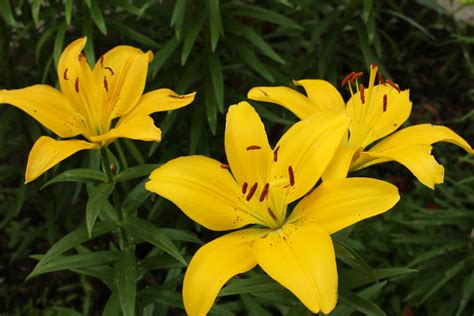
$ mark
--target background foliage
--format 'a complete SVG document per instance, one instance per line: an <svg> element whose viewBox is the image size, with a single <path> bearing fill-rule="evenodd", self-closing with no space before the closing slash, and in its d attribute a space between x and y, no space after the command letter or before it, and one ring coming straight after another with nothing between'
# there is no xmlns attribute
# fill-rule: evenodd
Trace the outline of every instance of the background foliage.
<svg viewBox="0 0 474 316"><path fill-rule="evenodd" d="M195 225L168 202L146 192L142 187L147 173L158 164L177 156L197 153L223 160L223 137L226 107L245 98L248 89L257 85L291 85L291 79L322 78L336 83L352 70L367 70L370 63L379 64L385 76L410 89L415 108L409 123L430 122L446 125L458 131L472 144L474 132L474 66L473 61L474 25L459 20L432 1L283 0L277 1L198 0L154 1L149 0L19 1L0 0L0 88L17 88L39 83L56 84L55 65L64 46L77 37L88 36L85 53L91 63L104 52L119 44L133 45L156 53L149 71L147 90L165 86L182 93L199 91L192 106L155 117L164 132L163 142L154 144L118 140L111 148L118 171L140 165L129 174L130 182L119 183L119 190L127 198L121 207L130 215L129 230L135 229L135 254L124 254L116 250L118 236L115 231L89 241L84 227L86 202L95 192L94 175L87 175L88 185L73 183L43 185L63 171L76 168L99 168L98 153L79 154L65 161L32 184L22 184L27 155L35 139L48 132L23 113L9 106L0 106L0 311L22 315L120 315L118 283L127 281L119 278L124 263L137 267L128 295L137 298L136 309L139 315L183 314L180 290L184 269L179 257L189 260L200 244L220 235ZM389 180L400 188L403 201L391 212L335 235L340 277L340 305L331 315L365 314L376 315L471 315L473 311L474 273L473 230L474 222L473 157L463 157L461 152L447 144L436 148L437 159L446 166L447 181L433 192L417 183L401 166L386 164L362 173ZM257 270L232 280L221 293L213 314L302 315L306 310L293 296ZM252 102L266 122L270 138L275 140L296 118L285 110ZM73 230L68 246L49 257L49 265L37 266L33 277L24 282L42 256L51 246ZM104 234L110 230L103 221L95 225L94 235ZM136 228L152 224L150 232L160 227L159 234L151 236ZM169 240L173 241L175 248L166 248Z"/></svg>

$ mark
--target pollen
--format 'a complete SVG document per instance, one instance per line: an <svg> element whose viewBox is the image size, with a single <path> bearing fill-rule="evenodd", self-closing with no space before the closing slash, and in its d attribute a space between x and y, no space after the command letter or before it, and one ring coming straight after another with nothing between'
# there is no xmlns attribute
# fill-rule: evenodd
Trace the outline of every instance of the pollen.
<svg viewBox="0 0 474 316"><path fill-rule="evenodd" d="M246 182L244 182L242 186L242 194L245 194L247 190L248 186L248 183Z"/></svg>
<svg viewBox="0 0 474 316"><path fill-rule="evenodd" d="M254 184L250 189L248 194L246 198L247 201L251 201L249 200L252 198L256 191L258 186L258 183L254 183Z"/></svg>
<svg viewBox="0 0 474 316"><path fill-rule="evenodd" d="M105 75L103 81L103 82L105 90L107 91L105 92L109 92L108 87L108 83Z"/></svg>
<svg viewBox="0 0 474 316"><path fill-rule="evenodd" d="M365 103L365 99L364 88L363 84L360 84L359 88L361 101L363 105Z"/></svg>
<svg viewBox="0 0 474 316"><path fill-rule="evenodd" d="M261 146L255 145L251 145L247 147L246 150L248 151L253 150L257 150L261 149Z"/></svg>
<svg viewBox="0 0 474 316"><path fill-rule="evenodd" d="M387 101L388 103L387 99L387 95L385 94L384 94L383 99L383 112L386 112L387 108Z"/></svg>
<svg viewBox="0 0 474 316"><path fill-rule="evenodd" d="M68 80L67 71L68 73L68 68L66 68L63 75L64 80Z"/></svg>
<svg viewBox="0 0 474 316"><path fill-rule="evenodd" d="M288 166L288 171L290 183L291 186L294 186L295 185L295 181L294 172L292 166L290 166L292 165Z"/></svg>
<svg viewBox="0 0 474 316"><path fill-rule="evenodd" d="M107 66L108 67L104 67L104 69L106 69L110 72L112 76L115 74L112 68Z"/></svg>
<svg viewBox="0 0 474 316"><path fill-rule="evenodd" d="M347 83L348 82L349 82L356 73L354 72L352 72L350 73L344 77L345 78L341 81L341 85L342 87L346 85Z"/></svg>
<svg viewBox="0 0 474 316"><path fill-rule="evenodd" d="M398 93L400 93L400 89L397 84L396 85L393 81L389 80L386 80L386 84L387 83L395 89L396 89Z"/></svg>
<svg viewBox="0 0 474 316"><path fill-rule="evenodd" d="M75 84L75 89L76 93L79 93L79 79L80 78L76 77Z"/></svg>
<svg viewBox="0 0 474 316"><path fill-rule="evenodd" d="M351 83L355 81L361 77L363 76L363 72L358 72L354 74L351 79L350 78Z"/></svg>
<svg viewBox="0 0 474 316"><path fill-rule="evenodd" d="M222 164L219 166L223 169L229 169L229 165L227 164Z"/></svg>
<svg viewBox="0 0 474 316"><path fill-rule="evenodd" d="M273 158L274 162L277 162L278 158L278 152L280 148L280 146L277 146L274 151L273 154Z"/></svg>
<svg viewBox="0 0 474 316"><path fill-rule="evenodd" d="M261 202L265 200L264 199L267 197L269 190L269 183L266 183L264 186L264 187L259 198L260 203Z"/></svg>

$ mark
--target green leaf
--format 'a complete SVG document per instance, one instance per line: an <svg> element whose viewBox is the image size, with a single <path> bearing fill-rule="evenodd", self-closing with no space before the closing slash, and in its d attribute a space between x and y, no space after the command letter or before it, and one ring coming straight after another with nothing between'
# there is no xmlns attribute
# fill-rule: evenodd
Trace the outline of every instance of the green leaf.
<svg viewBox="0 0 474 316"><path fill-rule="evenodd" d="M377 277L374 271L368 264L360 255L347 245L336 239L333 239L334 246L336 253L337 258L338 258L350 266L354 268L358 269L362 272L366 273L368 276L372 278L372 281L376 281Z"/></svg>
<svg viewBox="0 0 474 316"><path fill-rule="evenodd" d="M211 79L209 78L207 79L205 83L204 92L204 104L206 112L207 120L212 134L215 135L217 130L217 113L218 107L213 90L212 85L213 84L210 84Z"/></svg>
<svg viewBox="0 0 474 316"><path fill-rule="evenodd" d="M101 32L105 35L107 35L107 30L106 23L103 16L97 0L91 0L90 13L91 11L92 18L95 23Z"/></svg>
<svg viewBox="0 0 474 316"><path fill-rule="evenodd" d="M363 18L365 23L367 23L370 15L372 11L373 5L373 0L363 0Z"/></svg>
<svg viewBox="0 0 474 316"><path fill-rule="evenodd" d="M66 34L67 26L65 22L61 23L57 31L54 43L53 54L55 65L57 65L59 60L59 58L62 52L64 44L65 32Z"/></svg>
<svg viewBox="0 0 474 316"><path fill-rule="evenodd" d="M339 289L339 299L342 304L352 307L366 315L373 316L386 316L385 312L376 305L370 301L356 294L349 291L343 289Z"/></svg>
<svg viewBox="0 0 474 316"><path fill-rule="evenodd" d="M304 28L291 19L287 17L272 10L267 9L260 7L252 5L246 4L245 7L240 8L232 11L232 14L234 14L245 17L246 19L250 18L254 18L280 25L286 27L298 29L302 29Z"/></svg>
<svg viewBox="0 0 474 316"><path fill-rule="evenodd" d="M73 0L65 0L65 16L67 25L70 26L71 24L72 13L73 7Z"/></svg>
<svg viewBox="0 0 474 316"><path fill-rule="evenodd" d="M273 84L275 81L272 75L265 65L261 62L253 51L253 49L248 46L244 44L232 41L231 44L237 53L247 64L264 78Z"/></svg>
<svg viewBox="0 0 474 316"><path fill-rule="evenodd" d="M89 236L89 238L91 237L94 225L98 215L107 205L108 198L114 189L114 184L110 183L106 183L104 184L100 184L92 189L88 200L86 206L86 224Z"/></svg>
<svg viewBox="0 0 474 316"><path fill-rule="evenodd" d="M118 183L119 182L128 181L132 179L138 178L150 175L150 174L154 169L158 168L161 164L144 164L142 165L134 166L127 169L121 172L115 177L115 181Z"/></svg>
<svg viewBox="0 0 474 316"><path fill-rule="evenodd" d="M251 293L264 292L281 291L282 287L268 276L263 275L261 276L257 276L245 279L232 279L220 292L218 296L224 296L240 294Z"/></svg>
<svg viewBox="0 0 474 316"><path fill-rule="evenodd" d="M87 267L93 267L97 266L106 265L112 263L117 259L117 255L115 252L107 251L97 251L93 252L71 255L72 256L58 256L37 268L27 277L30 278L38 275L55 271L64 270L68 270Z"/></svg>
<svg viewBox="0 0 474 316"><path fill-rule="evenodd" d="M98 237L110 231L116 227L116 224L112 222L106 222L104 221L96 224L94 229L91 238L89 238L86 226L82 226L71 232L65 236L55 243L41 259L38 263L34 269L27 278L27 280L36 273L37 270L42 268L42 266L48 263L58 256L76 246L81 244L89 239Z"/></svg>
<svg viewBox="0 0 474 316"><path fill-rule="evenodd" d="M138 32L134 29L111 19L108 19L108 22L111 27L118 30L132 40L142 44L150 48L159 48L160 44L151 38L145 35L141 32ZM161 54L160 57L161 59Z"/></svg>
<svg viewBox="0 0 474 316"><path fill-rule="evenodd" d="M174 37L166 43L156 54L157 57L151 62L149 72L151 73L151 77L154 78L163 65L164 65L174 52L179 44L179 40Z"/></svg>
<svg viewBox="0 0 474 316"><path fill-rule="evenodd" d="M181 57L181 63L182 65L186 64L186 62L200 32L204 24L205 20L205 15L202 15L198 17L193 19L190 23L190 29L188 30L184 39Z"/></svg>
<svg viewBox="0 0 474 316"><path fill-rule="evenodd" d="M140 183L128 194L123 202L122 207L122 212L127 216L128 216L138 209L146 200L151 194L151 192L145 189L144 183L149 180L145 180Z"/></svg>
<svg viewBox="0 0 474 316"><path fill-rule="evenodd" d="M131 3L127 0L110 0L110 2L123 9L139 17L143 17L144 15L144 10L140 9L136 7Z"/></svg>
<svg viewBox="0 0 474 316"><path fill-rule="evenodd" d="M32 4L31 5L31 9L33 20L35 24L35 27L38 28L39 24L39 13L41 5L43 1L41 0L33 0Z"/></svg>
<svg viewBox="0 0 474 316"><path fill-rule="evenodd" d="M203 243L196 235L190 232L178 229L161 227L160 231L167 236L172 240L188 242L194 243L202 245Z"/></svg>
<svg viewBox="0 0 474 316"><path fill-rule="evenodd" d="M142 239L152 244L170 255L175 258L179 261L186 265L187 263L171 240L161 231L161 229L155 226L149 222L135 217L127 217L124 221L123 226L127 231L131 233L137 237Z"/></svg>
<svg viewBox="0 0 474 316"><path fill-rule="evenodd" d="M208 0L209 6L209 19L210 29L211 45L212 51L215 51L219 38L220 34L223 32L221 16L219 0Z"/></svg>
<svg viewBox="0 0 474 316"><path fill-rule="evenodd" d="M187 5L187 0L176 0L174 8L172 14L170 26L174 26L175 24L176 35L179 40L180 36L180 35L186 9Z"/></svg>
<svg viewBox="0 0 474 316"><path fill-rule="evenodd" d="M434 41L437 39L425 28L417 22L411 18L403 14L396 11L390 10L383 10L381 11L386 12L405 21L417 29L426 36L429 40Z"/></svg>
<svg viewBox="0 0 474 316"><path fill-rule="evenodd" d="M219 112L223 114L224 108L224 83L223 74L219 57L217 53L210 53L209 56L209 68L212 85L215 100L218 107Z"/></svg>
<svg viewBox="0 0 474 316"><path fill-rule="evenodd" d="M22 24L16 21L13 15L12 9L10 4L10 0L0 0L0 13L7 24L13 27L20 27L23 25Z"/></svg>
<svg viewBox="0 0 474 316"><path fill-rule="evenodd" d="M37 41L35 51L35 55L36 61L39 65L40 63L40 57L41 51L45 44L51 36L56 30L56 28L54 27L49 27L43 32Z"/></svg>
<svg viewBox="0 0 474 316"><path fill-rule="evenodd" d="M53 178L43 185L41 189L43 189L48 186L54 183L63 182L106 182L107 180L105 175L100 171L92 169L78 168L80 169L71 169L64 172Z"/></svg>
<svg viewBox="0 0 474 316"><path fill-rule="evenodd" d="M122 316L121 309L120 301L117 293L115 290L110 294L109 298L106 303L102 312L102 316Z"/></svg>
<svg viewBox="0 0 474 316"><path fill-rule="evenodd" d="M472 299L474 292L474 272L471 272L469 276L467 277L466 278L463 287L461 291L462 295L461 300L459 304L458 309L456 313L456 316L461 316L468 303Z"/></svg>
<svg viewBox="0 0 474 316"><path fill-rule="evenodd" d="M136 280L137 274L135 252L131 249L125 249L119 253L115 267L116 267L116 274L117 286L118 294L122 311L124 316L135 316L136 286Z"/></svg>

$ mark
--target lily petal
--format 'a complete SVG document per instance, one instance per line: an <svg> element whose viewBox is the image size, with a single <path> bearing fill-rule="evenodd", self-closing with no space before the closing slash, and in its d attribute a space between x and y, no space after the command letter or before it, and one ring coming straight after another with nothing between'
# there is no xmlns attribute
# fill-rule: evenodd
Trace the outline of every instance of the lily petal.
<svg viewBox="0 0 474 316"><path fill-rule="evenodd" d="M330 83L324 80L314 79L304 79L306 80L293 81L294 84L298 86L303 86L307 94L309 99L316 107L315 111L328 110L341 110L345 108L345 103L341 95L335 87Z"/></svg>
<svg viewBox="0 0 474 316"><path fill-rule="evenodd" d="M267 102L278 104L288 109L300 119L304 119L315 113L319 109L305 96L296 90L282 86L280 87L257 87L253 88L248 92L247 97L252 100Z"/></svg>
<svg viewBox="0 0 474 316"><path fill-rule="evenodd" d="M248 102L240 102L239 104L230 106L227 114L225 136L225 149L227 158L233 175L239 184L248 183L249 187L256 183L260 183L260 187L265 182L271 152L264 126L254 108Z"/></svg>
<svg viewBox="0 0 474 316"><path fill-rule="evenodd" d="M351 163L357 154L360 149L348 147L346 144L341 144L336 151L333 158L328 166L324 172L322 176L324 181L327 181L337 179L342 179L346 177L350 169Z"/></svg>
<svg viewBox="0 0 474 316"><path fill-rule="evenodd" d="M219 231L236 229L249 224L264 224L264 222L257 219L258 214L247 207L241 193L241 189L229 172L220 162L203 156L191 156L177 158L170 161L153 171L150 176L150 180L145 185L146 189L162 196L176 204L191 219L209 229Z"/></svg>
<svg viewBox="0 0 474 316"><path fill-rule="evenodd" d="M270 179L275 180L283 178L291 179L290 172L290 166L293 172L293 181L290 182L289 192L287 196L287 204L288 204L304 195L315 185L330 162L344 135L346 134L349 120L344 111L322 111L312 116L293 125L282 137L275 147L275 151L279 151L274 156L274 161L271 167Z"/></svg>
<svg viewBox="0 0 474 316"><path fill-rule="evenodd" d="M62 93L51 87L46 85L36 85L25 88L13 90L0 90L0 103L8 103L22 110L31 116L44 126L52 131L59 136L64 138L68 137L72 137L80 134L82 129L80 121L80 115L72 109L67 98Z"/></svg>
<svg viewBox="0 0 474 316"><path fill-rule="evenodd" d="M299 202L290 216L288 220L289 223L296 223L300 225L310 225L317 223L322 226L325 230L331 234L362 220L382 213L393 207L399 200L399 196L397 187L387 182L379 180L367 178L347 178L324 182L311 193Z"/></svg>
<svg viewBox="0 0 474 316"><path fill-rule="evenodd" d="M66 158L81 150L97 149L98 145L79 140L63 140L59 141L47 136L41 136L35 143L29 154L25 178L25 183L31 182L37 178L42 174Z"/></svg>
<svg viewBox="0 0 474 316"><path fill-rule="evenodd" d="M253 249L254 256L261 267L268 275L295 294L298 299L309 309L314 313L318 313L321 309L326 315L335 307L337 300L337 290L338 282L335 254L329 233L318 225L299 226L291 224L285 224L280 230L271 232L264 238L256 240Z"/></svg>
<svg viewBox="0 0 474 316"><path fill-rule="evenodd" d="M184 278L183 289L183 299L185 308L188 315L193 316L205 316L212 306L219 292L224 284L232 277L238 274L247 272L257 265L252 253L252 246L256 238L265 234L266 230L260 229L246 229L227 234L206 244L199 249L193 257L188 267Z"/></svg>
<svg viewBox="0 0 474 316"><path fill-rule="evenodd" d="M136 116L131 118L125 122L119 122L117 126L106 133L102 134L98 136L91 136L90 139L95 142L104 142L108 143L116 138L120 138L120 137L139 140L148 141L161 141L161 130L155 126L152 118L148 116Z"/></svg>

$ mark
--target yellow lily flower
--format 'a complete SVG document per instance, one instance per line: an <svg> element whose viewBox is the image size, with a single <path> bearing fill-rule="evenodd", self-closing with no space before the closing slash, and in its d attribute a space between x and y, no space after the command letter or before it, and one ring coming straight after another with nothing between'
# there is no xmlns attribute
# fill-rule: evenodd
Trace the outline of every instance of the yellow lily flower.
<svg viewBox="0 0 474 316"><path fill-rule="evenodd" d="M300 119L304 119L315 113L330 109L346 109L347 114L352 118L349 127L350 134L346 135L333 160L323 176L325 180L346 177L349 171L358 170L376 164L391 161L397 161L410 170L421 183L433 189L435 184L443 183L444 177L444 167L437 162L431 152L433 143L442 141L451 143L463 148L469 153L473 153L471 146L462 138L447 127L428 124L417 125L408 127L395 132L410 116L412 104L409 98L409 90L400 90L396 84L389 80L385 81L379 72L377 77L378 66L371 65L369 84L368 88L358 84L358 79L363 73L352 73L343 80L343 84L349 84L351 97L346 106L342 97L334 86L323 80L306 80L294 81L295 85L301 86L305 89L307 96L287 87L255 87L248 92L248 98L254 100L275 103L281 105L291 111ZM356 93L353 92L351 83L356 82ZM381 140L367 150L368 146L377 140ZM379 80L379 84L375 85L376 76Z"/></svg>
<svg viewBox="0 0 474 316"><path fill-rule="evenodd" d="M325 182L303 198L287 218L287 205L308 193L315 185L331 159L347 129L348 119L343 111L327 111L319 113L295 124L283 135L272 151L263 124L254 109L246 101L229 107L225 133L225 148L229 166L204 156L181 157L170 161L152 172L145 188L170 200L193 220L209 229L217 231L235 230L251 224L257 225L229 233L202 246L193 257L186 271L183 286L183 298L185 309L189 315L205 315L211 308L222 286L235 275L249 271L258 264L268 275L295 294L300 301L313 312L329 313L336 306L338 281L335 254L330 234L364 219L381 213L391 208L399 199L397 188L390 184L376 179L352 178Z"/></svg>
<svg viewBox="0 0 474 316"><path fill-rule="evenodd" d="M185 106L193 101L195 93L180 96L168 89L159 89L143 94L148 66L154 55L149 51L145 53L136 48L128 46L117 46L102 56L91 70L82 51L86 43L86 37L74 41L67 46L60 57L57 69L61 92L48 85L37 85L15 90L0 90L0 103L8 103L24 111L61 138L69 138L81 134L88 140L58 140L45 136L40 137L35 143L29 155L25 178L27 183L32 181L61 161L81 150L103 148L115 139L121 137L146 141L160 141L162 132L154 124L153 120L149 115L155 112L171 110Z"/></svg>

